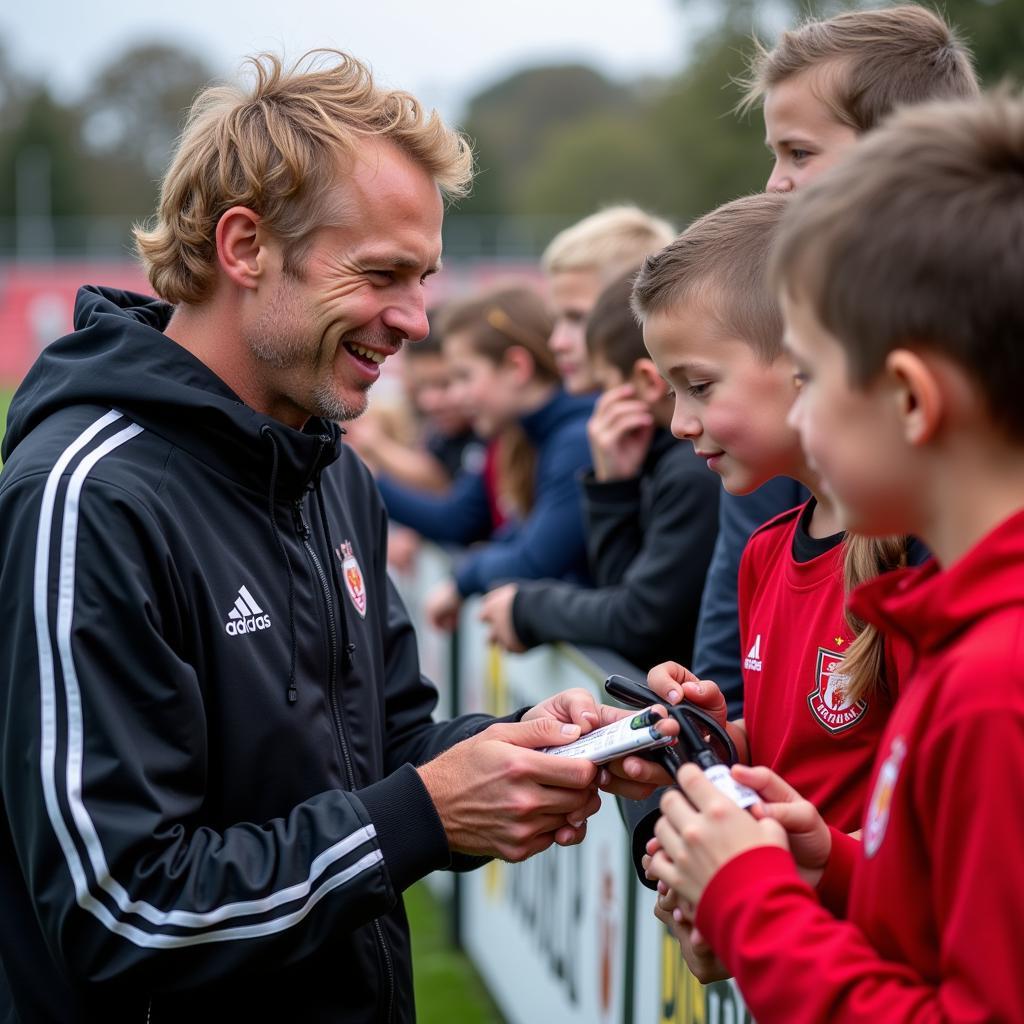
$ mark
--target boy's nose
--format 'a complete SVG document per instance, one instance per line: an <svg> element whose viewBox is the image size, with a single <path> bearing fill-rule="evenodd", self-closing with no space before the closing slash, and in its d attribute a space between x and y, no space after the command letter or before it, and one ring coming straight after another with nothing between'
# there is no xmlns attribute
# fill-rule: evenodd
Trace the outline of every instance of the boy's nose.
<svg viewBox="0 0 1024 1024"><path fill-rule="evenodd" d="M695 440L702 432L702 424L698 418L681 409L677 405L670 426L673 436L681 440Z"/></svg>
<svg viewBox="0 0 1024 1024"><path fill-rule="evenodd" d="M772 173L766 185L766 192L773 193L788 193L793 191L795 187L792 177L787 172L783 172L776 169Z"/></svg>

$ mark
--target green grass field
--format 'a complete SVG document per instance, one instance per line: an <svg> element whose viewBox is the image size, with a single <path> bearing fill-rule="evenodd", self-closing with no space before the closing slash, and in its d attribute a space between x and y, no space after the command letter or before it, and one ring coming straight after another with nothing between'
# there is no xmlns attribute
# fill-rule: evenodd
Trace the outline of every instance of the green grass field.
<svg viewBox="0 0 1024 1024"><path fill-rule="evenodd" d="M420 1024L449 1024L452 1020L464 1024L501 1024L501 1016L495 1008L470 962L451 945L445 912L425 884L420 883L406 892L406 903L412 934L417 1015ZM7 410L13 391L0 387L0 441L6 427Z"/></svg>
<svg viewBox="0 0 1024 1024"><path fill-rule="evenodd" d="M412 936L415 996L418 1024L501 1024L502 1018L468 959L451 946L445 913L426 884L421 882L409 889L404 895Z"/></svg>

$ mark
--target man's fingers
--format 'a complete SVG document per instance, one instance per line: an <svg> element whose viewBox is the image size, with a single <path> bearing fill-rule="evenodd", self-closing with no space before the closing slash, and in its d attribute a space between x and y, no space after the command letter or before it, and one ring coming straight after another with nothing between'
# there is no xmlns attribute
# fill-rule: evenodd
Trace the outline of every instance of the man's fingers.
<svg viewBox="0 0 1024 1024"><path fill-rule="evenodd" d="M581 726L583 732L589 732L601 719L602 713L594 696L581 688L565 691L562 697L562 706L569 721Z"/></svg>

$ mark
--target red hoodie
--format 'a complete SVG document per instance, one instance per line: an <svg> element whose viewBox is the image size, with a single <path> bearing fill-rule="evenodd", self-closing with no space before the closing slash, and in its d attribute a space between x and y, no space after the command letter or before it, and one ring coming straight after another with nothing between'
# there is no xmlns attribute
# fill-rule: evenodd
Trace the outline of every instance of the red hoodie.
<svg viewBox="0 0 1024 1024"><path fill-rule="evenodd" d="M811 1022L1024 1021L1024 818L1020 810L1024 773L1024 514L1009 518L945 573L933 565L884 575L856 590L850 603L856 615L909 639L916 662L883 736L873 773L861 852L851 859L847 845L836 849L836 865L853 862L847 921L837 921L799 877L787 852L763 846L732 859L714 876L699 905L696 924L734 974L758 1024ZM831 865L826 886L834 897L837 882Z"/></svg>

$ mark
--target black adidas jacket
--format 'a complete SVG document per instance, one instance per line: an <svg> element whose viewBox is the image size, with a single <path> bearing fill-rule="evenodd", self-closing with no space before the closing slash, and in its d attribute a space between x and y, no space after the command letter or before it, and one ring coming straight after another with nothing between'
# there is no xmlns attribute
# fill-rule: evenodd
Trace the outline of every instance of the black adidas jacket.
<svg viewBox="0 0 1024 1024"><path fill-rule="evenodd" d="M413 881L452 860L437 812L413 767L490 723L483 715L432 725L435 690L419 673L414 634L385 569L385 514L371 478L332 424L314 419L299 433L250 409L199 361L162 335L171 307L136 295L86 288L78 296L75 332L48 347L11 404L0 486L0 964L0 1021L410 1021L414 1018L407 931L400 893Z"/></svg>

